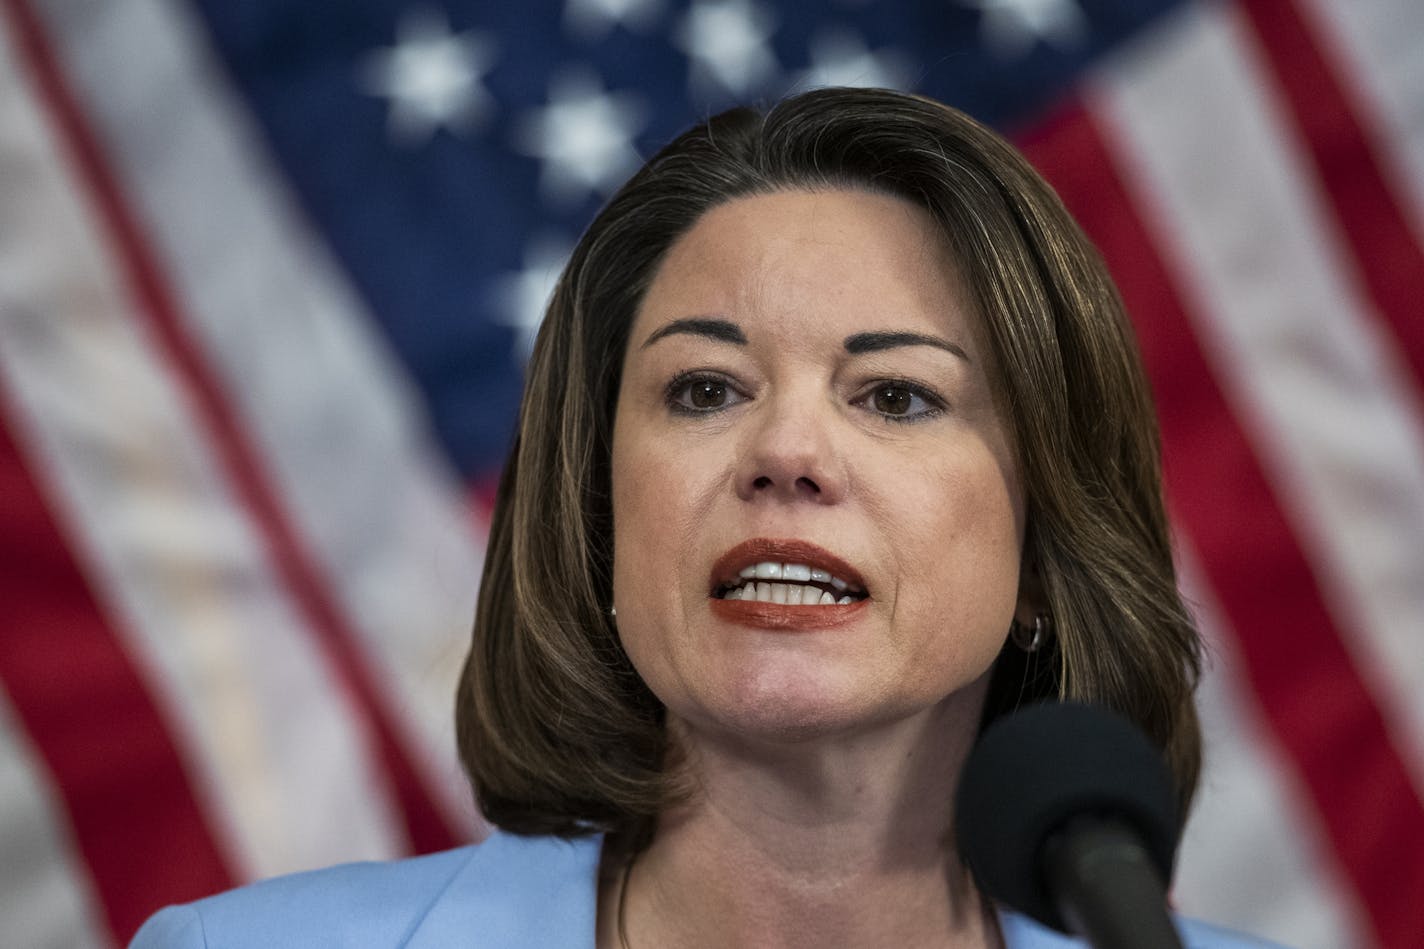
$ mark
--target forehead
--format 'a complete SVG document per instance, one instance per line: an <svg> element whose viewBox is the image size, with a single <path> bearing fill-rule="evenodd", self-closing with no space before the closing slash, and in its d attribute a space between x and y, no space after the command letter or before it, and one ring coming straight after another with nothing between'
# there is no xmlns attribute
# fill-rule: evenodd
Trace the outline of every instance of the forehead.
<svg viewBox="0 0 1424 949"><path fill-rule="evenodd" d="M719 315L756 322L756 317L784 317L802 314L838 324L882 322L971 333L957 266L937 225L925 210L896 197L859 190L782 191L739 198L711 209L668 250L641 305L634 332L653 329L660 323L693 315Z"/></svg>

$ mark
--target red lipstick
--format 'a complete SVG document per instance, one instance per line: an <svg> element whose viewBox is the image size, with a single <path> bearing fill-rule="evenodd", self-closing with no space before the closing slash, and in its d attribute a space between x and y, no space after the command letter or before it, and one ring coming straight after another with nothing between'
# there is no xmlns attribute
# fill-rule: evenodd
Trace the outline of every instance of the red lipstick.
<svg viewBox="0 0 1424 949"><path fill-rule="evenodd" d="M828 551L804 541L785 539L754 538L737 545L721 556L713 567L710 583L710 608L715 616L736 624L766 629L792 631L829 629L843 625L855 619L868 608L868 597L846 604L806 606L722 599L715 595L718 588L737 582L742 568L761 562L796 563L827 571L855 588L865 589L864 579L854 567Z"/></svg>
<svg viewBox="0 0 1424 949"><path fill-rule="evenodd" d="M786 562L804 564L813 568L820 568L844 580L853 587L866 588L863 578L853 566L826 550L805 541L784 539L754 538L736 545L721 556L713 566L710 589L714 590L720 585L737 581L741 568L761 562Z"/></svg>

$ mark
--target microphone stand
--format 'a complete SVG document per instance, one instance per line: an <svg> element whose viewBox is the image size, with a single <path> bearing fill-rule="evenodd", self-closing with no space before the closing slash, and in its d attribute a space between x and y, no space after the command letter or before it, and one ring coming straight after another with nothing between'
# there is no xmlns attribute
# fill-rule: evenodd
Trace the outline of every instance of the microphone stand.
<svg viewBox="0 0 1424 949"><path fill-rule="evenodd" d="M1045 841L1041 855L1049 893L1055 896L1061 917L1095 949L1183 949L1183 943L1166 908L1166 893L1158 872L1137 834L1125 823L1115 818L1083 816L1070 821L1068 825Z"/></svg>

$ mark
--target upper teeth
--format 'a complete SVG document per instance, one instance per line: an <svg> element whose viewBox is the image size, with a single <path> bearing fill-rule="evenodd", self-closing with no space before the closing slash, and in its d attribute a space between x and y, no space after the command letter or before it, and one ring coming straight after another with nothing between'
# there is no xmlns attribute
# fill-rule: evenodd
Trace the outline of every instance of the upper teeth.
<svg viewBox="0 0 1424 949"><path fill-rule="evenodd" d="M783 580L787 583L750 582L727 590L725 598L800 605L828 605L855 602L853 595L861 592L858 587L824 570L797 563L762 562L744 568L738 573L741 579L751 581ZM813 582L827 584L841 595L838 600L831 592L801 585Z"/></svg>
<svg viewBox="0 0 1424 949"><path fill-rule="evenodd" d="M798 582L826 582L832 584L839 592L850 588L848 582L824 570L797 563L762 562L754 565L750 565L740 570L739 577L746 579L771 580L782 579Z"/></svg>

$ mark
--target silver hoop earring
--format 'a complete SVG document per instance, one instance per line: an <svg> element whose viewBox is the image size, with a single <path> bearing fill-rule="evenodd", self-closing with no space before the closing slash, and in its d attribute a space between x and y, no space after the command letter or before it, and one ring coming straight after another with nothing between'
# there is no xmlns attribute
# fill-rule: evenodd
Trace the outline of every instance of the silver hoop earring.
<svg viewBox="0 0 1424 949"><path fill-rule="evenodd" d="M1010 636L1015 645L1023 652L1031 654L1042 648L1051 634L1052 626L1051 617L1046 613L1035 614L1031 627L1027 627L1019 623L1016 619L1011 622Z"/></svg>

